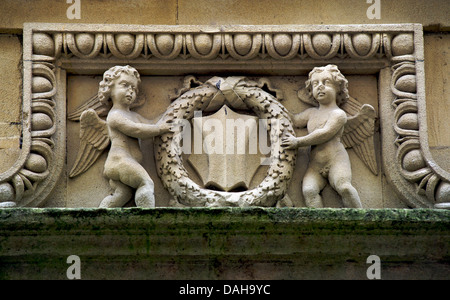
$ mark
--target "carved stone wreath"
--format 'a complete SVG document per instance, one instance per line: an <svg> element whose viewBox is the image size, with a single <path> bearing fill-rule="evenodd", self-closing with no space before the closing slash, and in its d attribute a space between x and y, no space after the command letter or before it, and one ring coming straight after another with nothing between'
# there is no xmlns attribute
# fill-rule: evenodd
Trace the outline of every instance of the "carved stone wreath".
<svg viewBox="0 0 450 300"><path fill-rule="evenodd" d="M284 149L280 144L281 138L285 131L294 134L293 128L286 110L277 100L274 96L258 87L257 83L249 81L242 77L231 77L224 79L215 77L203 84L184 93L171 104L163 117L165 121L174 122L178 119L192 120L195 111L204 111L213 101L215 107L220 107L226 103L232 107L236 101L242 103L256 114L259 118L268 120L267 130L270 131L271 150L270 165L265 178L258 186L253 189L241 192L226 192L206 189L201 187L189 178L187 170L184 168L180 149L181 134L172 133L166 134L159 138L156 143L156 152L157 171L165 187L178 202L186 206L237 206L241 207L254 206L270 207L275 205L286 196L286 192L292 175L296 157L296 151Z"/></svg>

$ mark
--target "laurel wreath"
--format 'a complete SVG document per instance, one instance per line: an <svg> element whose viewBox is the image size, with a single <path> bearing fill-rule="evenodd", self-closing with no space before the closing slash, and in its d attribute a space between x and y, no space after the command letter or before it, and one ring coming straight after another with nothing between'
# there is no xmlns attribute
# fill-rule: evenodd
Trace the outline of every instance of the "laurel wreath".
<svg viewBox="0 0 450 300"><path fill-rule="evenodd" d="M245 207L254 206L269 207L274 206L285 197L293 171L297 151L285 149L281 144L281 137L287 132L294 135L292 123L285 107L271 94L265 91L252 81L242 78L236 82L232 88L234 92L247 107L255 113L258 118L268 120L267 130L270 130L271 153L269 166L266 176L259 185L252 189L239 192L228 192L212 190L203 188L190 179L188 173L183 164L181 153L181 135L173 133L167 133L155 139L155 157L158 174L164 186L179 204L191 207L219 207L230 206ZM192 120L195 111L204 111L216 95L223 92L217 85L208 81L199 86L190 89L177 98L168 108L161 120L168 122L174 122L178 119Z"/></svg>

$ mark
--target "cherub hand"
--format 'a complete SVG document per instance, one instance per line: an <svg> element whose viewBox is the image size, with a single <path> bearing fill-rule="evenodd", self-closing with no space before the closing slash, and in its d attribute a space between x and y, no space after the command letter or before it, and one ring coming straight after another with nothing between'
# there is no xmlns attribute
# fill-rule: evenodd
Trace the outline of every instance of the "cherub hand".
<svg viewBox="0 0 450 300"><path fill-rule="evenodd" d="M172 119L167 120L163 120L166 118L162 117L156 123L160 131L160 135L166 133L173 133L174 131L174 125L172 121ZM170 112L168 115L170 116L174 114Z"/></svg>
<svg viewBox="0 0 450 300"><path fill-rule="evenodd" d="M163 123L159 124L160 135L163 134L167 133L171 133L174 132L173 128L173 124L169 123Z"/></svg>
<svg viewBox="0 0 450 300"><path fill-rule="evenodd" d="M294 136L291 134L287 133L282 139L281 142L281 146L285 147L287 149L294 149L298 148L298 139Z"/></svg>

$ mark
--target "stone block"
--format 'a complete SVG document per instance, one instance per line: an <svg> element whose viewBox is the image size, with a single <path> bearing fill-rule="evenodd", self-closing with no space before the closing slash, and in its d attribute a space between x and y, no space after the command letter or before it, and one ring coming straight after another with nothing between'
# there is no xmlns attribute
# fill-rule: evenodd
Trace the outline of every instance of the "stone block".
<svg viewBox="0 0 450 300"><path fill-rule="evenodd" d="M80 257L80 279L225 280L324 280L365 280L370 265L366 260L371 254L380 257L380 278L385 280L402 279L448 279L449 270L449 211L422 209L396 209L374 210L357 209L257 208L192 208L186 209L168 208L146 209L137 208L109 209L0 209L0 244L1 250L0 279L48 279L63 280L70 265L66 261L71 254Z"/></svg>
<svg viewBox="0 0 450 300"><path fill-rule="evenodd" d="M8 170L14 163L19 155L21 147L22 121L21 118L21 96L22 78L21 74L22 50L21 44L18 36L6 35L0 35L0 70L0 95L2 95L0 102L0 173Z"/></svg>
<svg viewBox="0 0 450 300"><path fill-rule="evenodd" d="M12 0L0 1L0 10L2 17L0 21L0 32L5 32L20 33L23 29L23 24L27 22L75 23L131 24L157 24L176 25L176 19L177 1L173 0L162 1L156 0L149 1L145 0L133 1L128 1L122 0L105 2L101 0L88 1L82 0L73 1L72 3L80 2L80 19L69 19L68 14L69 7L73 4L62 1L40 0L33 1L23 0L16 1Z"/></svg>
<svg viewBox="0 0 450 300"><path fill-rule="evenodd" d="M189 1L181 0L178 3L178 24L228 25L233 24L305 24L381 24L420 23L425 27L442 30L448 30L450 26L448 19L448 14L450 7L450 3L437 0L424 2L419 0L380 1L380 19L368 19L367 11L371 5L365 1L355 0L344 0L332 1L320 0L296 1L288 0L272 1L268 0L258 1L236 1L226 0L213 2L206 0ZM348 12L351 6L351 13Z"/></svg>
<svg viewBox="0 0 450 300"><path fill-rule="evenodd" d="M450 66L448 63L450 60L450 35L446 34L429 34L424 36L425 60L426 87L427 105L427 113L429 117L427 120L428 128L428 137L431 151L433 156L446 170L450 170L450 164L448 158L450 154L450 135L448 127L448 122L447 118L450 112L450 105L448 96L450 91L448 85L450 78Z"/></svg>

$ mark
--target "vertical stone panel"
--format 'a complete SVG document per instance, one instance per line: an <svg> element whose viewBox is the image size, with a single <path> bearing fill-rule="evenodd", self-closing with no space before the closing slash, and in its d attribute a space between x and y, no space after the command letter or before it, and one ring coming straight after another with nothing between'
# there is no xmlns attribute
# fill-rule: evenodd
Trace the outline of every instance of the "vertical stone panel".
<svg viewBox="0 0 450 300"><path fill-rule="evenodd" d="M0 96L0 173L9 169L16 160L20 153L21 119L21 61L22 49L18 36L6 35L0 35Z"/></svg>
<svg viewBox="0 0 450 300"><path fill-rule="evenodd" d="M427 114L428 136L430 149L433 156L437 163L442 166L445 170L450 171L450 162L448 158L450 154L450 135L448 117L450 114L450 96L449 98L450 88L448 85L450 77L450 66L448 63L450 60L450 35L446 34L430 34L425 36L425 63Z"/></svg>

